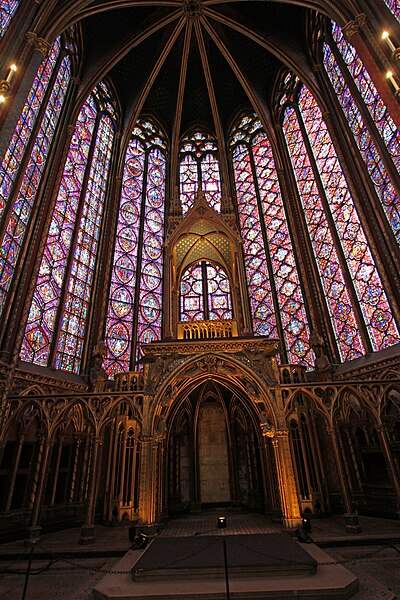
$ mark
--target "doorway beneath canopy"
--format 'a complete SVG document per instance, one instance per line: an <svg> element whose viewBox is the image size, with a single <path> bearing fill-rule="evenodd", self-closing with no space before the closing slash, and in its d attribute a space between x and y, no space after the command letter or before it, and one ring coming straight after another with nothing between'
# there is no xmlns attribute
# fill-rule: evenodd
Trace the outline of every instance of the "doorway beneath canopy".
<svg viewBox="0 0 400 600"><path fill-rule="evenodd" d="M169 415L167 440L165 502L165 510L170 515L203 511L219 507L241 508L246 510L271 512L275 506L276 488L273 451L269 440L262 437L258 418L251 402L219 381L208 379L177 400Z"/></svg>

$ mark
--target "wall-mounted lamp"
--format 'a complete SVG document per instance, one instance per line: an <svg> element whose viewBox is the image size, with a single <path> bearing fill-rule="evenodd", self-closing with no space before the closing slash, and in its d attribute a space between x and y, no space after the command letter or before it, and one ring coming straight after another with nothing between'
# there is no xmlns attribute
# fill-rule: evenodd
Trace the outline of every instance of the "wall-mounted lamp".
<svg viewBox="0 0 400 600"><path fill-rule="evenodd" d="M0 97L0 104L3 104L6 100L5 96L1 94Z"/></svg>
<svg viewBox="0 0 400 600"><path fill-rule="evenodd" d="M4 94L8 94L10 90L13 79L17 70L17 66L13 63L10 67L5 80L0 80L0 92L3 92Z"/></svg>
<svg viewBox="0 0 400 600"><path fill-rule="evenodd" d="M393 76L393 72L389 70L386 74L386 78L389 80L393 87L397 96L398 95L400 94L400 88Z"/></svg>
<svg viewBox="0 0 400 600"><path fill-rule="evenodd" d="M382 35L382 39L386 42L392 54L392 58L399 60L400 58L400 48L396 48L391 39L388 31L383 31Z"/></svg>
<svg viewBox="0 0 400 600"><path fill-rule="evenodd" d="M17 70L17 66L14 64L12 64L9 69L9 71L6 78L6 80L11 86L11 83Z"/></svg>
<svg viewBox="0 0 400 600"><path fill-rule="evenodd" d="M396 49L389 36L389 32L388 31L384 31L382 34L382 39L385 40L391 51L394 52L395 50Z"/></svg>

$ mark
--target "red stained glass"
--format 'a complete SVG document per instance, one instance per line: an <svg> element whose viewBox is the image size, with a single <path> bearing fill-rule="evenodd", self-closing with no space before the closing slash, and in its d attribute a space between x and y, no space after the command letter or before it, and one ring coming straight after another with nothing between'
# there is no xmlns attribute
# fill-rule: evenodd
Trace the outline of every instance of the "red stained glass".
<svg viewBox="0 0 400 600"><path fill-rule="evenodd" d="M50 353L56 342L54 367L78 374L83 350L102 216L114 134L114 124L107 113L100 114L95 91L84 104L76 122L54 208L29 315L20 358L45 366L49 363ZM58 318L60 323L60 332L55 331ZM88 159L93 147L93 156L89 165ZM64 294L65 304L60 305ZM70 271L66 271L70 261Z"/></svg>

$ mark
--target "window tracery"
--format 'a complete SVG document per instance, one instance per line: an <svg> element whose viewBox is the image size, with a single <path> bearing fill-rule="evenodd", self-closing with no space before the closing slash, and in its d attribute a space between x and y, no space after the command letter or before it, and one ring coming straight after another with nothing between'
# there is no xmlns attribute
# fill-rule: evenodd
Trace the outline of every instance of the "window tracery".
<svg viewBox="0 0 400 600"><path fill-rule="evenodd" d="M50 363L57 369L79 373L88 319L103 212L115 130L115 113L108 89L104 84L98 86L86 100L77 119L58 192L32 301L21 351L21 359L45 366Z"/></svg>
<svg viewBox="0 0 400 600"><path fill-rule="evenodd" d="M182 275L180 283L180 321L187 321L218 320L232 319L232 304L229 278L223 268L219 265L203 261L201 261L188 267Z"/></svg>
<svg viewBox="0 0 400 600"><path fill-rule="evenodd" d="M197 131L183 138L180 147L179 179L180 183L180 198L183 214L186 214L193 204L197 190L201 188L205 193L206 198L211 207L219 213L221 209L221 185L218 155L218 149L215 140L209 135L204 132Z"/></svg>
<svg viewBox="0 0 400 600"><path fill-rule="evenodd" d="M150 121L139 120L134 129L126 152L119 211L106 326L106 334L107 356L103 365L110 377L114 377L116 373L130 370L140 357L139 344L161 339L162 309L162 289L165 193L166 159L166 144L162 133Z"/></svg>

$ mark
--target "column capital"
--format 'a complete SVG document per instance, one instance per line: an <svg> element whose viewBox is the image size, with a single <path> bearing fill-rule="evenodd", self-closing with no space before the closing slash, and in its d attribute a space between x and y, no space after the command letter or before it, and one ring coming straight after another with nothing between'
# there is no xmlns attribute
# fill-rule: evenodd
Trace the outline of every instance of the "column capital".
<svg viewBox="0 0 400 600"><path fill-rule="evenodd" d="M51 47L51 44L43 38L38 37L36 33L32 32L26 32L26 38L28 45L33 46L34 49L42 53L44 57L47 55Z"/></svg>
<svg viewBox="0 0 400 600"><path fill-rule="evenodd" d="M357 33L366 25L367 21L367 16L363 13L361 13L355 17L354 20L348 22L342 27L342 31L346 39L350 41L351 37Z"/></svg>

